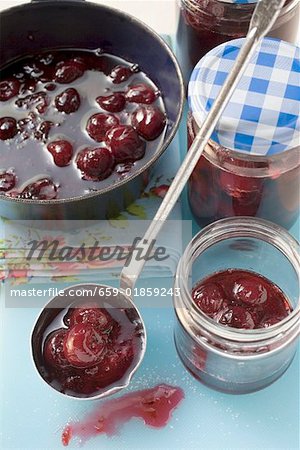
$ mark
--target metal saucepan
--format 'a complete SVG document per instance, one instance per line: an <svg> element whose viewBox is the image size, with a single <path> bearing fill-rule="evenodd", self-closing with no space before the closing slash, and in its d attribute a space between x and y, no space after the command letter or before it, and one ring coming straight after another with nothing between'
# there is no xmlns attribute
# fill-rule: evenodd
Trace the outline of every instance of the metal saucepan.
<svg viewBox="0 0 300 450"><path fill-rule="evenodd" d="M118 10L80 0L33 0L31 3L7 9L0 14L0 67L7 66L10 62L32 54L55 49L99 49L137 63L159 88L163 97L168 118L168 123L163 141L147 158L147 154L128 177L111 185L80 197L45 201L15 199L0 197L0 215L12 219L99 219L107 217L109 206L114 205L114 210L123 210L127 202L136 199L142 191L150 168L166 149L174 136L179 124L183 108L184 94L182 75L175 57L165 41L150 28L138 20Z"/></svg>

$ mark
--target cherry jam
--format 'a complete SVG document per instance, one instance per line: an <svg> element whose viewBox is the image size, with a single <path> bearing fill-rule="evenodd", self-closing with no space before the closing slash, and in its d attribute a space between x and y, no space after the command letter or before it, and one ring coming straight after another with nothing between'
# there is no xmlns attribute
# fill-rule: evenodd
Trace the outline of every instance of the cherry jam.
<svg viewBox="0 0 300 450"><path fill-rule="evenodd" d="M24 59L7 67L0 72L0 185L0 195L16 198L39 200L48 200L78 197L95 190L104 188L131 174L133 170L141 165L138 161L151 158L164 136L163 132L166 126L166 115L162 97L157 87L135 63L126 61L116 56L96 51L68 50L64 51L54 51ZM53 187L46 192L39 187L41 183ZM126 171L122 170L126 164Z"/></svg>
<svg viewBox="0 0 300 450"><path fill-rule="evenodd" d="M52 320L43 331L38 369L43 378L55 389L65 394L76 397L91 397L102 392L109 387L113 387L126 378L138 360L141 349L141 342L140 338L142 327L132 309L112 308L101 307L97 302L83 303L76 301L68 309L54 310Z"/></svg>
<svg viewBox="0 0 300 450"><path fill-rule="evenodd" d="M177 33L178 54L181 65L186 81L188 82L192 69L205 54L213 48L224 42L246 36L250 22L256 3L239 2L234 3L224 2L217 0L179 0L180 12ZM287 0L285 5L271 32L267 35L293 43L296 39L298 30L299 2L294 0Z"/></svg>
<svg viewBox="0 0 300 450"><path fill-rule="evenodd" d="M288 229L296 222L299 213L300 197L299 187L300 175L300 165L299 148L292 149L281 154L270 156L253 156L224 148L213 141L209 141L190 178L188 186L188 194L190 207L198 223L202 227L219 219L236 216L249 216L267 219ZM192 143L195 136L195 122L190 114L188 121L188 148Z"/></svg>
<svg viewBox="0 0 300 450"><path fill-rule="evenodd" d="M249 271L234 269L231 269L213 274L201 281L193 288L192 295L193 300L197 307L209 317L222 325L235 328L250 329L266 328L283 320L292 310L286 297L279 287L261 275Z"/></svg>
<svg viewBox="0 0 300 450"><path fill-rule="evenodd" d="M296 341L290 342L289 337L298 335L296 330L285 333L278 330L271 331L294 312L289 301L281 289L268 279L252 271L239 269L227 269L213 274L196 283L191 292L191 301L195 307L186 310L196 318L192 320L189 316L177 309L177 316L179 320L175 328L175 342L178 354L187 370L198 380L209 387L226 393L239 394L254 392L267 386L280 377L289 366L295 353L297 345ZM211 319L213 323L209 325L207 318Z"/></svg>

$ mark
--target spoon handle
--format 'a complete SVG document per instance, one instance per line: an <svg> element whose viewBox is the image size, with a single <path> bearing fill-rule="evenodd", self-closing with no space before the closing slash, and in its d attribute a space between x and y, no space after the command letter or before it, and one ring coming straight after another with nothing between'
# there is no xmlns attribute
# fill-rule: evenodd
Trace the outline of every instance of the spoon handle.
<svg viewBox="0 0 300 450"><path fill-rule="evenodd" d="M145 256L151 243L156 237L173 208L198 161L208 140L211 136L216 125L231 97L251 57L257 48L260 41L268 32L276 20L286 0L259 0L253 14L245 41L240 51L232 69L214 102L212 107L195 138L166 195L144 236L138 245L139 249ZM120 288L124 290L128 288L132 289L143 268L146 261L143 259L136 260L135 255L136 250L133 250L132 258L128 266L124 267L121 273L120 280Z"/></svg>

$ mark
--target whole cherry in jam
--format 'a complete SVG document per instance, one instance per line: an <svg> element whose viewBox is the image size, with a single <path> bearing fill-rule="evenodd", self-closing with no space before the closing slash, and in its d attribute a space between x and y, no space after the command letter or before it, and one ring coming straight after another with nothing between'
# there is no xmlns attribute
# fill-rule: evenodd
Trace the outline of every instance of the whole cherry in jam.
<svg viewBox="0 0 300 450"><path fill-rule="evenodd" d="M201 310L202 311L209 316L213 316L220 311L226 302L226 297L225 293L223 289L219 284L210 282L212 283L207 283L203 286L199 286L193 290L193 297L194 301Z"/></svg>
<svg viewBox="0 0 300 450"><path fill-rule="evenodd" d="M16 176L14 172L12 171L8 171L4 172L0 172L0 193L3 193L8 191L14 188L16 183Z"/></svg>
<svg viewBox="0 0 300 450"><path fill-rule="evenodd" d="M104 141L106 133L113 127L119 125L119 119L112 114L96 113L89 118L87 124L86 129L88 134L91 138L97 142L101 142Z"/></svg>
<svg viewBox="0 0 300 450"><path fill-rule="evenodd" d="M0 139L4 141L5 140L11 139L16 135L18 131L17 127L17 123L15 119L11 117L4 117L0 118Z"/></svg>
<svg viewBox="0 0 300 450"><path fill-rule="evenodd" d="M116 162L119 163L132 162L143 158L145 153L146 143L140 138L138 134L133 127L126 125L120 125L113 128L107 133L105 141L107 146L110 148L114 156Z"/></svg>
<svg viewBox="0 0 300 450"><path fill-rule="evenodd" d="M80 151L77 156L76 163L78 168L82 173L82 178L88 180L97 181L102 180L106 178L112 173L115 163L114 158L110 150L105 147L97 148L89 148L89 147Z"/></svg>
<svg viewBox="0 0 300 450"><path fill-rule="evenodd" d="M18 95L20 88L21 84L20 81L14 78L10 78L12 79L7 79L0 82L0 101L4 102L9 100L17 95Z"/></svg>
<svg viewBox="0 0 300 450"><path fill-rule="evenodd" d="M285 295L278 286L259 274L250 271L235 269L218 272L204 279L195 286L192 292L192 297L194 302L200 310L217 322L223 325L235 328L246 329L255 329L269 327L281 321L291 313L292 309Z"/></svg>
<svg viewBox="0 0 300 450"><path fill-rule="evenodd" d="M47 338L44 345L44 356L46 363L56 369L62 369L66 368L70 366L70 364L66 358L64 351L64 341L67 334L67 330L63 328L51 332Z"/></svg>
<svg viewBox="0 0 300 450"><path fill-rule="evenodd" d="M224 325L235 328L244 329L252 329L256 328L255 325L254 318L250 311L246 310L243 306L234 305L230 307L225 307L219 314L215 316L218 322Z"/></svg>
<svg viewBox="0 0 300 450"><path fill-rule="evenodd" d="M48 151L50 152L53 157L55 164L60 167L64 167L68 165L69 165L73 155L73 147L71 143L65 140L59 140L49 143L47 146Z"/></svg>
<svg viewBox="0 0 300 450"><path fill-rule="evenodd" d="M115 84L119 84L126 81L132 76L134 72L133 71L130 67L123 66L121 65L116 65L112 70L110 74L110 78L111 78L113 83Z"/></svg>
<svg viewBox="0 0 300 450"><path fill-rule="evenodd" d="M233 174L225 171L221 171L219 181L221 188L229 195L234 198L241 199L246 198L251 193L250 202L254 193L260 192L262 188L262 184L260 180L256 178L245 177Z"/></svg>
<svg viewBox="0 0 300 450"><path fill-rule="evenodd" d="M126 102L125 95L121 92L116 92L107 96L100 96L96 98L96 101L102 109L112 113L120 112L124 109Z"/></svg>
<svg viewBox="0 0 300 450"><path fill-rule="evenodd" d="M64 353L66 358L71 365L75 367L90 367L98 363L103 359L107 349L106 346L106 338L93 326L87 323L75 324L68 332L64 340Z"/></svg>
<svg viewBox="0 0 300 450"><path fill-rule="evenodd" d="M144 83L140 83L135 85L129 87L129 88L126 93L126 100L129 102L144 104L152 104L157 98L158 94L154 91L152 87Z"/></svg>
<svg viewBox="0 0 300 450"><path fill-rule="evenodd" d="M70 314L65 317L65 323L71 327L79 323L88 324L92 325L99 330L104 331L111 329L115 322L109 313L105 308L101 308L95 303L90 303L92 304L87 304L81 307L75 308L71 310Z"/></svg>
<svg viewBox="0 0 300 450"><path fill-rule="evenodd" d="M249 277L245 277L243 278L237 279L233 287L234 298L237 302L241 302L243 304L247 304L251 306L260 305L266 302L268 298L268 288L264 284L262 280L258 283L254 284L253 280L249 279Z"/></svg>
<svg viewBox="0 0 300 450"><path fill-rule="evenodd" d="M110 329L114 322L111 316L107 310L98 306L97 303L84 304L86 305L79 306L73 309L69 310L69 313L65 316L64 321L66 325L71 327L77 324L89 324L100 330L104 331Z"/></svg>
<svg viewBox="0 0 300 450"><path fill-rule="evenodd" d="M114 346L114 348L110 350L104 358L102 362L101 367L98 373L98 381L100 385L105 386L111 384L115 380L120 379L125 371L129 368L133 360L134 356L134 351L133 344L131 339Z"/></svg>
<svg viewBox="0 0 300 450"><path fill-rule="evenodd" d="M76 112L79 108L81 103L80 98L80 96L77 90L73 88L69 88L64 91L55 97L55 106L58 111L63 112L67 114L70 114Z"/></svg>
<svg viewBox="0 0 300 450"><path fill-rule="evenodd" d="M84 73L85 69L85 65L81 61L73 60L68 60L70 61L61 62L57 64L55 74L55 81L58 83L63 84L67 84L72 82L81 77Z"/></svg>
<svg viewBox="0 0 300 450"><path fill-rule="evenodd" d="M156 106L151 105L149 106L144 106L140 107L133 112L131 120L132 125L141 136L145 139L149 141L156 139L162 132L165 126L166 122L166 118L163 112Z"/></svg>

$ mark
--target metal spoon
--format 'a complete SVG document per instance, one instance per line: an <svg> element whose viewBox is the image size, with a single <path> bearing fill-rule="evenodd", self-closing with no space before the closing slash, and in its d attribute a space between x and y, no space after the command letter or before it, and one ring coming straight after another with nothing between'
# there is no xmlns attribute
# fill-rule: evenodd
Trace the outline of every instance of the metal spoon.
<svg viewBox="0 0 300 450"><path fill-rule="evenodd" d="M197 163L218 121L229 101L251 57L257 48L260 41L272 27L278 16L286 0L259 0L252 17L248 33L234 65L213 105L188 152L173 181L155 216L138 247L133 252L130 264L122 270L120 277L120 288L115 296L116 289L105 285L94 285L100 290L106 290L107 295L106 300L110 305L113 301L113 307L122 308L132 308L135 319L139 324L140 348L139 354L130 372L120 381L103 389L95 395L88 397L74 397L82 400L99 399L112 394L128 386L132 376L139 366L143 358L146 347L146 333L144 324L129 292L132 294L134 286L145 264L145 259L141 258L141 251L146 255L150 245L157 236L160 230L174 206ZM41 335L47 323L47 308L62 309L62 297L55 297L45 307L38 318L33 330L31 339L32 355L36 367L43 379L43 375L39 370L39 362L41 361L42 343ZM82 289L92 285L77 285L76 289ZM139 260L134 259L139 251ZM63 299L68 302L68 295ZM71 289L67 288L66 293Z"/></svg>

